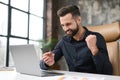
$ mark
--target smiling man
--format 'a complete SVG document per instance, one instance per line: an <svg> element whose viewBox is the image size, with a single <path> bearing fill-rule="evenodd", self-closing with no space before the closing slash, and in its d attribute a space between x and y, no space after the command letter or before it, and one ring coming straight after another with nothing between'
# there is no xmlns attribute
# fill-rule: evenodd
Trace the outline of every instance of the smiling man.
<svg viewBox="0 0 120 80"><path fill-rule="evenodd" d="M66 34L66 36L63 36L61 40L59 41L55 47L51 52L47 52L43 54L43 59L41 60L40 67L43 69L49 69L49 67L53 65L63 56L64 56L68 66L69 70L69 71L84 72L90 73L105 74L112 74L112 66L109 60L108 54L105 41L102 35L96 32L89 31L86 27L82 26L81 21L82 23L82 17L81 19L79 8L75 5L70 5L68 6L62 7L62 8L58 10L57 15L58 15L60 20L61 26L62 27Z"/></svg>

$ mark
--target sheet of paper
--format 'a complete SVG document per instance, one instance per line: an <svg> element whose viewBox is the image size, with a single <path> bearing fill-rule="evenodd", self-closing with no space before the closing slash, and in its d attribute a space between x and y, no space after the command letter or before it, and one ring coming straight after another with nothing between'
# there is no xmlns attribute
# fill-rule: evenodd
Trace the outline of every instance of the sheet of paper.
<svg viewBox="0 0 120 80"><path fill-rule="evenodd" d="M104 80L104 78L99 78L101 77L97 78L99 77L86 77L82 76L84 77L74 76L61 76L56 79L57 80Z"/></svg>

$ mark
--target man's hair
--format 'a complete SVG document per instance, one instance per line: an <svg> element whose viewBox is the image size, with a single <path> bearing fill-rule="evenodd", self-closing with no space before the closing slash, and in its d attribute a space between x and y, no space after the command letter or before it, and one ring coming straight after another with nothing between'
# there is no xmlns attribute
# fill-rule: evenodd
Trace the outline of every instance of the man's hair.
<svg viewBox="0 0 120 80"><path fill-rule="evenodd" d="M78 7L75 5L69 5L64 7L63 7L57 11L57 15L60 17L64 16L69 13L71 13L73 17L80 16L80 12Z"/></svg>

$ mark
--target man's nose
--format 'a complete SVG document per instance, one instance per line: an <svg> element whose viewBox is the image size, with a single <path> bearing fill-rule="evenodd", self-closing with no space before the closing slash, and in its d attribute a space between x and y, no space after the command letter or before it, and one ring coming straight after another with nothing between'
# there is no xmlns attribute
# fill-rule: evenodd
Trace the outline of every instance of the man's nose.
<svg viewBox="0 0 120 80"><path fill-rule="evenodd" d="M63 27L64 31L66 31L70 28L67 26L65 26Z"/></svg>

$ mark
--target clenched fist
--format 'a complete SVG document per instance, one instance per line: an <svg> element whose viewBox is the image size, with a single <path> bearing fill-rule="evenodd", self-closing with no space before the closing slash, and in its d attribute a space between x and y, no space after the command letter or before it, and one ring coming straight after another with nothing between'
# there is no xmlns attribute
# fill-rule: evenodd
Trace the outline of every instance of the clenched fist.
<svg viewBox="0 0 120 80"><path fill-rule="evenodd" d="M43 58L42 56L44 62L49 66L51 66L55 63L54 58L54 54L51 52L47 52L43 54Z"/></svg>
<svg viewBox="0 0 120 80"><path fill-rule="evenodd" d="M89 49L90 49L93 55L96 55L98 52L99 51L97 46L96 43L97 42L96 35L90 35L88 36L87 36L85 40Z"/></svg>

